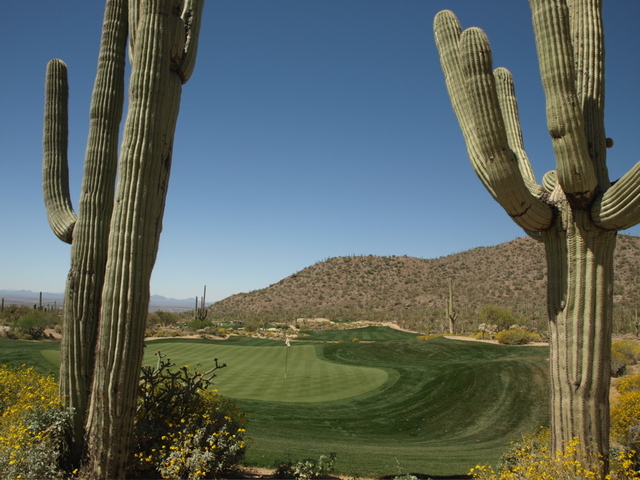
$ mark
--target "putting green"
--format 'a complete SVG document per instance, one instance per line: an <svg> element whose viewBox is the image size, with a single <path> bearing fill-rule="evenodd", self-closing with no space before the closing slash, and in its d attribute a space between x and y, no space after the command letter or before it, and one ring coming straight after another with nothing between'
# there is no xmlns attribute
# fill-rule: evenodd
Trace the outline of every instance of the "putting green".
<svg viewBox="0 0 640 480"><path fill-rule="evenodd" d="M229 366L218 371L215 380L215 388L223 395L230 398L279 402L322 402L348 398L360 395L382 386L389 378L387 371L377 368L347 365L329 362L318 359L314 345L294 345L288 348L284 346L255 347L233 346L216 343L208 343L174 340L164 343L148 342L143 362L148 365L154 365L157 359L154 354L158 351L179 362L178 367L185 364L203 371L214 366L214 357Z"/></svg>
<svg viewBox="0 0 640 480"><path fill-rule="evenodd" d="M47 349L45 350L41 350L41 355L50 363L57 368L59 366L60 362L60 350L58 349Z"/></svg>

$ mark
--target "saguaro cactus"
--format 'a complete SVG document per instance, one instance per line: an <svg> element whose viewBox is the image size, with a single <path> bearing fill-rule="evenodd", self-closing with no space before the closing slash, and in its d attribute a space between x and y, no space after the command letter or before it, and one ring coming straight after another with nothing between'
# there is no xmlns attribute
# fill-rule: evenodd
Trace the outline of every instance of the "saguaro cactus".
<svg viewBox="0 0 640 480"><path fill-rule="evenodd" d="M205 304L206 296L206 284L203 291L203 296L201 297L200 306L198 306L198 297L196 296L195 302L194 319L197 320L204 321L208 315L208 311Z"/></svg>
<svg viewBox="0 0 640 480"><path fill-rule="evenodd" d="M446 316L448 320L449 326L449 334L455 334L455 322L457 319L458 313L454 310L453 293L453 286L452 279L449 279L449 292L448 299L446 305Z"/></svg>
<svg viewBox="0 0 640 480"><path fill-rule="evenodd" d="M604 132L604 50L600 0L530 0L542 81L546 96L547 122L556 159L556 170L545 174L541 185L537 184L523 145L512 76L505 68L492 69L491 51L485 33L476 27L462 31L455 15L449 11L438 12L434 24L435 37L450 98L464 137L472 166L491 195L528 234L545 243L548 269L548 309L551 349L550 355L552 451L560 450L572 437L580 437L586 446L583 455L608 455L610 356L613 273L613 255L617 231L637 224L640 220L640 163L613 184L609 181L606 165L606 147L611 145Z"/></svg>
<svg viewBox="0 0 640 480"><path fill-rule="evenodd" d="M130 437L149 295L149 280L157 252L170 170L174 131L177 118L182 84L188 80L194 68L203 0L107 0L98 66L91 106L90 127L78 215L74 214L69 196L67 158L67 77L65 64L59 60L52 60L47 67L44 139L43 192L50 224L57 237L71 244L71 264L65 295L61 372L61 392L75 413L73 453L76 461L86 452L90 461L82 471L91 478L121 478ZM128 37L132 64L128 111L120 155L117 150L124 95L124 69ZM89 438L88 449L83 443Z"/></svg>

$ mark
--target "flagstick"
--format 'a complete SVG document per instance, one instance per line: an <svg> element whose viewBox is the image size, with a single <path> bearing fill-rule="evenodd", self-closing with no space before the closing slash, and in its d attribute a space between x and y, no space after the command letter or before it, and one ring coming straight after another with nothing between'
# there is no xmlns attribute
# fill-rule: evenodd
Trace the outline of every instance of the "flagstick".
<svg viewBox="0 0 640 480"><path fill-rule="evenodd" d="M285 347L285 373L284 377L286 381L287 378L287 373L288 357L288 353L289 347Z"/></svg>
<svg viewBox="0 0 640 480"><path fill-rule="evenodd" d="M288 359L288 351L290 347L290 343L288 337L286 337L285 342L286 345L285 349L285 377L284 375L285 380L287 379Z"/></svg>

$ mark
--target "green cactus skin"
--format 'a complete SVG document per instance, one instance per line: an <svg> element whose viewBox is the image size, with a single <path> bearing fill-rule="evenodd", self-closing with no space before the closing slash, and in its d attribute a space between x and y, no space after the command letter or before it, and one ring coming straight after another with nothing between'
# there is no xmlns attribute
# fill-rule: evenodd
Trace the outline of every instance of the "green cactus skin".
<svg viewBox="0 0 640 480"><path fill-rule="evenodd" d="M438 12L434 22L434 33L448 92L465 140L472 166L491 195L528 234L545 244L548 270L548 310L551 350L550 354L552 451L558 451L574 437L579 437L587 444L583 456L600 455L606 460L609 450L609 413L610 355L614 253L617 231L640 223L640 162L612 186L605 166L607 141L604 129L604 49L600 0L530 0L541 74L546 97L547 121L556 160L556 170L545 175L541 186L537 184L523 144L512 76L504 67L493 70L489 43L483 31L477 28L462 30L455 15L449 11Z"/></svg>
<svg viewBox="0 0 640 480"><path fill-rule="evenodd" d="M127 32L127 13L126 2L109 1L106 5L98 68L90 110L90 124L78 216L74 214L69 197L67 157L67 102L68 92L66 66L59 59L48 62L45 101L43 181L44 196L49 221L58 237L71 244L71 264L66 284L64 307L64 326L61 349L60 392L73 413L74 433L72 437L72 456L77 460L84 450L83 431L94 362L94 352L107 253L107 241L113 201L116 174L119 127L123 112L125 59Z"/></svg>
<svg viewBox="0 0 640 480"><path fill-rule="evenodd" d="M449 326L449 334L455 334L455 322L457 319L458 313L454 310L453 293L453 284L452 279L449 279L449 292L448 299L446 305L446 316L448 320Z"/></svg>
<svg viewBox="0 0 640 480"><path fill-rule="evenodd" d="M48 67L45 106L43 189L50 224L58 237L71 243L71 264L65 295L65 328L63 335L61 370L61 392L75 412L73 455L76 461L85 453L88 459L80 474L87 478L124 478L124 460L129 446L149 296L149 282L157 252L171 164L172 146L182 86L189 78L194 68L203 0L126 1L107 0L98 69L91 106L91 121L78 216L74 214L69 199L66 160L66 69L61 61L53 60ZM129 52L132 63L128 110L121 150L118 157L118 131L123 109L125 55L129 30Z"/></svg>
<svg viewBox="0 0 640 480"><path fill-rule="evenodd" d="M203 296L201 297L200 306L198 306L198 298L196 295L194 315L194 319L198 320L203 321L205 320L208 314L208 310L207 310L205 305L206 297L206 284L203 291Z"/></svg>

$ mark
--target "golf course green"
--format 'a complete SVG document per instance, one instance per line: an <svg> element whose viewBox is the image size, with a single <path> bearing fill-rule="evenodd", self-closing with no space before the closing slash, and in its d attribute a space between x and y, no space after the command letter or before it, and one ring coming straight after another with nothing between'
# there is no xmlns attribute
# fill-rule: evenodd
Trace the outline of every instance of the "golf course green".
<svg viewBox="0 0 640 480"><path fill-rule="evenodd" d="M216 388L222 395L236 399L248 399L264 401L293 402L322 402L353 397L377 388L384 384L389 376L385 370L371 367L355 366L330 362L318 358L315 345L295 345L287 348L283 341L276 345L247 347L203 342L197 343L193 341L176 339L171 341L147 342L144 363L153 366L157 360L154 349L156 348L173 361L179 359L181 365L195 366L199 364L198 370L203 371L213 367L215 357L229 365L216 372Z"/></svg>
<svg viewBox="0 0 640 480"><path fill-rule="evenodd" d="M497 463L511 441L548 422L548 347L520 347L454 340L441 337L420 341L413 335L383 327L363 329L312 332L287 347L284 342L237 337L224 341L173 338L146 342L144 363L154 365L159 350L179 367L185 365L204 371L214 365L216 358L227 366L217 372L213 386L249 414L248 434L252 439L244 461L244 465L272 468L281 462L313 458L332 452L337 454L336 473L344 477L372 478L408 474L443 476L466 474L473 465L488 462ZM0 344L0 362L6 363L5 354L53 371L58 360L56 345L4 340Z"/></svg>

